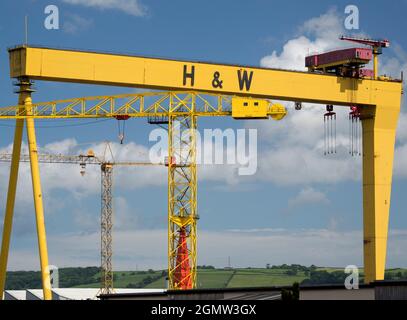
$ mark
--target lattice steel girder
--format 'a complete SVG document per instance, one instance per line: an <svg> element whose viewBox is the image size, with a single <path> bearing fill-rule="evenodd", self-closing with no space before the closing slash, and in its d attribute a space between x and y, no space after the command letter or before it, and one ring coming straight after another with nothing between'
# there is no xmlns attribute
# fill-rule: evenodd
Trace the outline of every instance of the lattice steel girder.
<svg viewBox="0 0 407 320"><path fill-rule="evenodd" d="M168 171L168 258L169 288L171 289L190 288L188 289L196 288L197 280L197 245L196 241L197 227L197 182L196 159L196 116L192 115L195 102L191 101L191 116L170 116L168 125L169 139L168 138L169 157L174 160L169 162ZM183 244L180 240L181 231L185 237L187 248L187 261L183 260L179 261L177 254ZM189 268L184 268L186 263Z"/></svg>
<svg viewBox="0 0 407 320"><path fill-rule="evenodd" d="M95 157L84 156L53 154L38 154L38 162L40 163L75 164L81 164L81 163L93 165L100 165L102 161ZM12 154L8 153L0 153L0 162L10 162L12 158ZM20 162L29 162L30 160L28 154L20 154Z"/></svg>
<svg viewBox="0 0 407 320"><path fill-rule="evenodd" d="M190 111L187 106L193 98L196 102L196 109L193 111L196 116L232 116L231 108L232 98L229 96L210 94L199 94L195 92L157 92L155 93L146 93L104 96L87 97L36 103L32 107L32 116L36 118L46 119L59 118L103 118L125 116L140 118L168 117L170 110L173 115L190 115ZM15 119L26 118L25 111L18 106L0 108L0 119ZM268 112L270 116L286 115L285 109L277 110L273 110L270 106Z"/></svg>
<svg viewBox="0 0 407 320"><path fill-rule="evenodd" d="M232 97L212 94L199 94L195 92L162 92L158 93L147 93L105 96L86 97L38 103L33 105L31 118L47 119L60 118L113 118L120 119L121 117L132 118L148 118L150 123L168 123L168 118L169 114L176 116L188 116L193 113L196 116L235 116L232 111L232 106L237 100ZM274 120L278 121L283 119L287 113L285 107L280 104L272 104L266 100L260 100L266 107L264 115L266 119L270 117ZM25 119L27 116L21 106L12 106L0 108L0 119ZM188 106L193 99L196 106L192 112ZM245 99L239 98L239 101L259 101L251 98ZM256 114L251 117L256 119Z"/></svg>
<svg viewBox="0 0 407 320"><path fill-rule="evenodd" d="M113 214L112 180L113 172L113 166L108 164L102 164L101 169L101 177L102 181L101 186L101 294L109 294L113 292L113 278L112 257L113 253L112 242Z"/></svg>
<svg viewBox="0 0 407 320"><path fill-rule="evenodd" d="M72 155L50 154L38 154L38 162L41 163L71 164L99 165L127 166L161 166L165 164L163 163L140 162L130 161L106 161L102 160L97 157L92 157L85 155ZM0 162L12 162L12 153L0 153ZM28 154L20 154L20 162L29 162L30 160Z"/></svg>

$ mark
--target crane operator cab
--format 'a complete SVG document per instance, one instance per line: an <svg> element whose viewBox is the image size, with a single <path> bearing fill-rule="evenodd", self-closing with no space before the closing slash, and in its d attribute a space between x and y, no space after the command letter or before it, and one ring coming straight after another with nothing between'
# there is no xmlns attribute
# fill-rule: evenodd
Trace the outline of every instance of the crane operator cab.
<svg viewBox="0 0 407 320"><path fill-rule="evenodd" d="M232 117L235 119L240 119L244 120L251 119L269 119L269 117L275 120L282 120L287 114L287 110L283 105L279 104L271 104L268 100L236 97L232 97Z"/></svg>

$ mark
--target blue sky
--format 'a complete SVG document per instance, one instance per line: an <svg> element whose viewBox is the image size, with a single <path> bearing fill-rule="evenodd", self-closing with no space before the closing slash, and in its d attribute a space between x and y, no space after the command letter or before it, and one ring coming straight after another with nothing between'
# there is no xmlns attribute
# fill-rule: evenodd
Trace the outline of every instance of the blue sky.
<svg viewBox="0 0 407 320"><path fill-rule="evenodd" d="M361 160L347 156L347 110L338 110L339 155L326 159L320 146L323 138L323 108L311 105L297 114L288 103L290 114L282 123L266 122L237 122L230 119L200 119L200 128L257 128L259 137L259 171L254 177L234 177L234 170L225 168L204 168L199 174L199 264L226 265L228 254L235 266L262 266L266 264L295 263L341 266L362 264L362 225ZM327 50L341 46L337 38L343 32L344 10L349 1L222 1L73 0L45 1L2 1L0 8L0 68L1 106L14 105L17 99L8 75L8 47L24 42L24 16L29 15L29 43L50 46L120 52L153 56L298 69L303 69L303 59L309 50ZM99 198L99 171L90 167L85 178L81 178L77 167L43 165L42 170L47 228L51 263L60 266L99 264L98 248ZM116 213L115 264L117 269L164 268L166 263L166 177L164 168L150 171L118 169L115 177ZM37 122L38 141L43 150L73 154L91 147L101 152L103 140L113 141L116 156L128 160L152 147L147 138L152 128L141 120L128 121L125 146L117 145L117 125L114 120L92 123L59 120ZM391 39L393 45L382 57L382 72L397 77L402 69L407 70L407 40L402 32L407 28L403 13L407 8L406 1L361 1L353 1L360 11L360 34ZM402 112L398 139L391 213L388 266L407 266L407 258L402 249L407 243L407 218L404 213L407 170L407 113ZM28 166L22 166L10 261L10 269L38 269L34 216ZM43 82L36 82L35 102L74 97L132 92L135 89ZM60 30L44 29L44 8L50 4L58 5L60 15ZM3 121L0 125L0 148L4 153L12 141L13 122ZM0 164L0 218L4 211L7 183L7 164Z"/></svg>

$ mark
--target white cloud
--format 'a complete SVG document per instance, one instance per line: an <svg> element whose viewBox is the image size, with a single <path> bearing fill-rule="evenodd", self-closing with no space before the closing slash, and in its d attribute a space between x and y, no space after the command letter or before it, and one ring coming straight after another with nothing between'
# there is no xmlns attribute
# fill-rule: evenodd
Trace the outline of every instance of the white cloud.
<svg viewBox="0 0 407 320"><path fill-rule="evenodd" d="M381 56L379 66L379 70L381 74L385 74L395 78L400 78L401 71L403 71L405 76L407 72L407 52L397 43L391 43L391 51L393 52L394 56L391 57L387 56L388 50L385 49L384 55Z"/></svg>
<svg viewBox="0 0 407 320"><path fill-rule="evenodd" d="M307 21L300 27L298 31L301 34L295 38L290 40L283 46L283 50L280 54L276 51L273 51L272 54L263 58L260 63L263 67L301 70L305 70L305 59L306 55L316 52L321 52L340 47L347 46L345 43L338 40L339 36L344 33L344 30L341 18L335 10L329 10L328 12L317 17Z"/></svg>
<svg viewBox="0 0 407 320"><path fill-rule="evenodd" d="M329 184L346 181L358 181L361 177L361 158L349 156L348 117L348 109L341 107L336 108L337 116L337 155L324 156L324 124L323 119L324 109L320 106L307 106L303 111L291 111L285 120L277 123L273 121L264 121L256 123L247 123L250 127L255 125L258 129L259 138L263 143L259 146L258 165L258 173L252 179L272 182L278 185L304 185L316 183Z"/></svg>
<svg viewBox="0 0 407 320"><path fill-rule="evenodd" d="M71 34L75 34L79 32L83 32L83 30L87 29L93 24L93 20L89 18L85 18L79 15L75 14L66 14L64 18L63 27L62 26L63 31L64 31Z"/></svg>
<svg viewBox="0 0 407 320"><path fill-rule="evenodd" d="M138 214L137 209L133 207L131 208L125 198L119 196L114 198L114 203L113 204L116 212L114 224L115 224L115 230L131 230L135 231L138 227Z"/></svg>
<svg viewBox="0 0 407 320"><path fill-rule="evenodd" d="M209 264L218 267L223 267L227 265L227 256L231 257L232 267L264 267L267 263L276 264L295 264L342 267L352 264L362 266L363 256L363 243L361 231L349 231L341 232L323 229L309 230L290 230L259 229L255 230L241 230L199 231L198 258L198 264ZM139 269L158 268L165 269L167 261L167 229L158 230L118 231L114 234L114 248L113 265L115 270L135 270L137 265ZM99 265L100 261L99 252L100 235L97 233L52 235L48 237L50 263L61 267L66 266L82 266ZM407 267L406 257L399 251L407 245L407 230L392 230L389 236L388 262L386 267ZM36 249L34 245L32 250L13 248L10 258L10 270L37 269L39 265Z"/></svg>
<svg viewBox="0 0 407 320"><path fill-rule="evenodd" d="M310 187L307 187L303 189L293 198L288 201L289 207L296 207L305 205L316 204L327 204L330 202L329 201L325 194L315 189Z"/></svg>
<svg viewBox="0 0 407 320"><path fill-rule="evenodd" d="M92 7L104 10L109 9L113 9L121 11L130 15L137 16L143 16L147 13L147 8L141 4L139 0L62 0L63 2L68 3L74 5L80 5L88 7Z"/></svg>

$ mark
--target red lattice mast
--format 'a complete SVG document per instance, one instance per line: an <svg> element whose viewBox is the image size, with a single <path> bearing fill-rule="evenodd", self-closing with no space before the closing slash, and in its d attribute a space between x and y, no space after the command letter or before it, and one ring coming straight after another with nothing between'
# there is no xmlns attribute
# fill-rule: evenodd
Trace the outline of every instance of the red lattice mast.
<svg viewBox="0 0 407 320"><path fill-rule="evenodd" d="M176 288L184 290L188 289L192 289L191 269L189 261L189 257L188 250L186 232L185 227L181 227L179 230L179 237L177 255L175 272L174 273L174 281Z"/></svg>

